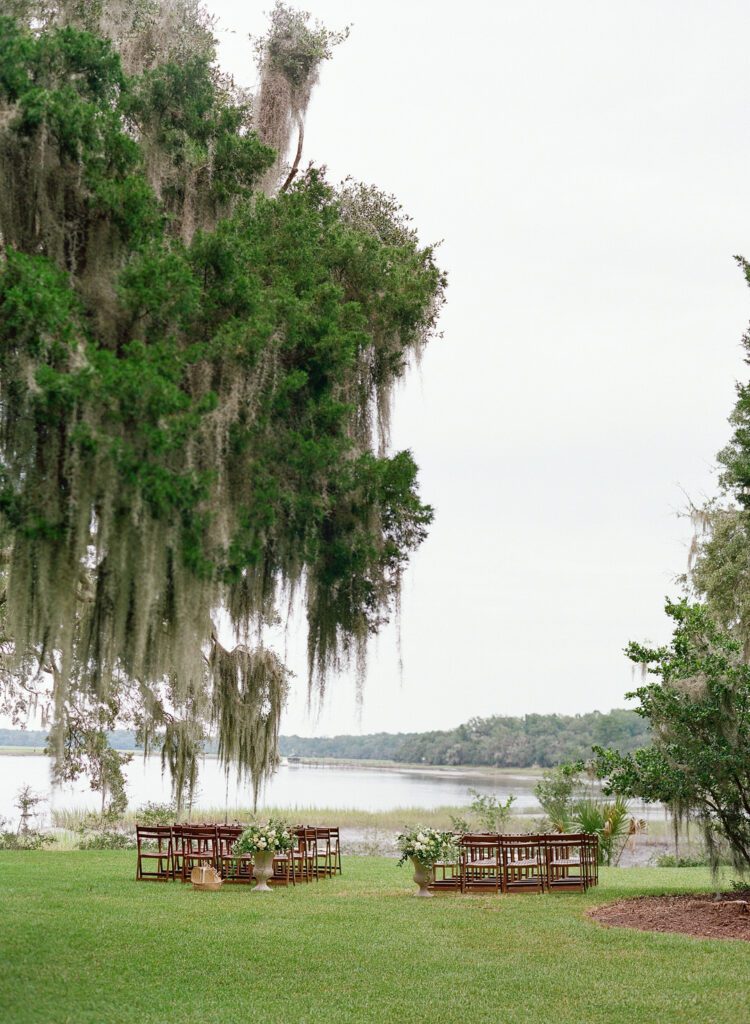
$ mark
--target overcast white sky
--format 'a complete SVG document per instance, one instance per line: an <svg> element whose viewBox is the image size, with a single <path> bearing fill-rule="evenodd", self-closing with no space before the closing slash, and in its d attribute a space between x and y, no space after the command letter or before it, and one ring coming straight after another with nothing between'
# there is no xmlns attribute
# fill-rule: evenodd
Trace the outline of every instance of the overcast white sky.
<svg viewBox="0 0 750 1024"><path fill-rule="evenodd" d="M285 733L444 728L476 715L587 711L622 706L633 679L622 649L628 639L666 639L663 597L678 593L672 576L684 570L690 527L676 517L687 491L696 501L715 490L715 453L727 441L735 381L746 375L739 342L750 315L750 294L731 255L750 252L749 7L745 2L487 2L463 4L414 0L309 0L303 5L333 29L352 22L351 37L324 68L309 111L304 159L326 164L334 181L350 174L398 195L426 242L444 239L440 257L451 278L442 331L398 397L393 443L412 449L421 468L422 492L437 510L435 525L408 573L403 602L403 683L399 677L394 630L386 630L373 650L360 719L351 677L334 681L318 718L308 715L301 677L282 726ZM209 0L220 19L221 61L245 85L255 80L246 34L263 30L266 4ZM303 675L301 651L291 638L289 656Z"/></svg>
<svg viewBox="0 0 750 1024"><path fill-rule="evenodd" d="M728 438L735 380L748 378L739 342L750 317L750 295L732 254L750 255L749 6L740 0L633 0L626 5L598 0L450 3L438 0L301 0L332 29L352 23L351 37L324 68L309 111L304 159L326 164L334 181L349 175L397 194L426 242L444 239L440 254L451 278L442 331L397 398L394 447L411 447L421 468L422 495L437 508L434 527L407 574L402 610L403 680L399 676L395 630L388 628L373 647L361 714L357 708L353 676L331 681L322 712L307 710L302 629L291 630L287 654L299 677L281 728L286 734L446 728L476 715L587 711L622 706L634 679L621 649L629 639L667 639L663 597L679 592L672 578L684 570L691 528L675 512L715 490L715 454ZM245 85L256 80L247 33L262 33L272 1L207 0L218 17L221 61Z"/></svg>

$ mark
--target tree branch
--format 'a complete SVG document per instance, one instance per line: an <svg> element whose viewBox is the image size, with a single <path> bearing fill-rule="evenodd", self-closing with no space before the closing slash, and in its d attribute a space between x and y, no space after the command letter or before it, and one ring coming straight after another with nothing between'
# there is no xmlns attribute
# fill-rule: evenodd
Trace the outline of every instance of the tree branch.
<svg viewBox="0 0 750 1024"><path fill-rule="evenodd" d="M302 115L298 115L298 143L295 158L289 173L284 183L280 189L280 194L287 191L297 173L302 153L304 137L304 123Z"/></svg>

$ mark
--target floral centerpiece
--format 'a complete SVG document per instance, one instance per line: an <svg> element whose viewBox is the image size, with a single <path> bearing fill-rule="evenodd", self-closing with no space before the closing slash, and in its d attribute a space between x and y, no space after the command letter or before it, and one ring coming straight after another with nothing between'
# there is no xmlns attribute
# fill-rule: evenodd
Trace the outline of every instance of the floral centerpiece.
<svg viewBox="0 0 750 1024"><path fill-rule="evenodd" d="M455 842L452 833L444 832L428 827L416 826L400 833L397 838L397 844L401 854L399 864L405 863L407 859L411 860L415 870L413 877L419 888L416 895L424 897L431 896L428 888L432 878L432 868L438 860L455 858Z"/></svg>
<svg viewBox="0 0 750 1024"><path fill-rule="evenodd" d="M252 855L256 882L253 892L271 892L267 882L273 871L273 861L274 855L288 851L292 848L294 841L292 829L285 822L270 820L265 824L253 824L242 832L233 846L233 852L236 857L245 854Z"/></svg>

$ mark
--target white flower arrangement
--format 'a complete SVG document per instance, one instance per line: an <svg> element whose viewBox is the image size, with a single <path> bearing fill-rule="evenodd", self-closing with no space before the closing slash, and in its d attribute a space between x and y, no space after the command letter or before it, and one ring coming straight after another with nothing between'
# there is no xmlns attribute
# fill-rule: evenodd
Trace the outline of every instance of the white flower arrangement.
<svg viewBox="0 0 750 1024"><path fill-rule="evenodd" d="M291 827L284 822L275 821L271 820L265 824L254 824L247 828L238 838L233 847L233 854L238 855L246 853L280 852L288 850L294 845L294 837Z"/></svg>
<svg viewBox="0 0 750 1024"><path fill-rule="evenodd" d="M410 857L418 861L425 866L430 866L439 860L452 858L455 854L455 841L452 833L439 831L435 829L421 826L416 826L401 832L397 838L397 844L401 853L400 864L404 863Z"/></svg>

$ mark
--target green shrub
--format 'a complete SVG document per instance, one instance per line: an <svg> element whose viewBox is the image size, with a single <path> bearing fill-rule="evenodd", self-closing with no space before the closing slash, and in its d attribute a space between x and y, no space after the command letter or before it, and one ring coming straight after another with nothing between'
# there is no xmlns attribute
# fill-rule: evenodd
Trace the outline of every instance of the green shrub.
<svg viewBox="0 0 750 1024"><path fill-rule="evenodd" d="M634 836L646 830L646 822L632 817L629 812L628 803L621 796L613 801L608 802L591 798L582 799L573 805L570 831L579 831L591 834L596 834L599 838L599 862L608 866L617 866L629 837Z"/></svg>
<svg viewBox="0 0 750 1024"><path fill-rule="evenodd" d="M664 854L657 857L655 862L657 867L667 868L672 867L682 868L703 867L708 865L707 857L690 857L676 856L672 854Z"/></svg>
<svg viewBox="0 0 750 1024"><path fill-rule="evenodd" d="M136 814L136 819L138 824L147 826L170 825L174 823L177 815L176 804L173 802L161 803L149 801L137 809Z"/></svg>
<svg viewBox="0 0 750 1024"><path fill-rule="evenodd" d="M581 768L580 764L570 764L566 763L545 771L535 788L534 793L540 804L552 829L562 833L570 830L573 812L572 807L575 794L581 785L580 772Z"/></svg>
<svg viewBox="0 0 750 1024"><path fill-rule="evenodd" d="M78 843L79 850L113 850L134 849L136 845L136 839L132 834L112 828L102 828L104 829L83 833Z"/></svg>
<svg viewBox="0 0 750 1024"><path fill-rule="evenodd" d="M31 831L24 833L18 833L6 831L0 832L0 850L36 850L52 844L56 841L54 836L49 834L36 831Z"/></svg>
<svg viewBox="0 0 750 1024"><path fill-rule="evenodd" d="M493 795L482 794L470 787L468 792L473 798L468 808L486 832L501 832L505 823L510 815L512 806L515 801L515 796L511 795L503 802Z"/></svg>

